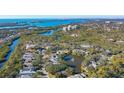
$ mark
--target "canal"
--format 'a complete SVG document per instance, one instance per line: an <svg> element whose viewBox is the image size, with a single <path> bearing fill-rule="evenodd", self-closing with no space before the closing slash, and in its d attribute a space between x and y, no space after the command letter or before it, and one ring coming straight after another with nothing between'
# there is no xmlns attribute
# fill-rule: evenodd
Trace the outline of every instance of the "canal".
<svg viewBox="0 0 124 93"><path fill-rule="evenodd" d="M6 55L5 59L6 60L0 63L0 68L4 65L6 61L8 61L11 55L14 51L16 46L17 46L19 42L19 38L15 38L17 39L14 39L12 43L9 47L10 48L10 52Z"/></svg>

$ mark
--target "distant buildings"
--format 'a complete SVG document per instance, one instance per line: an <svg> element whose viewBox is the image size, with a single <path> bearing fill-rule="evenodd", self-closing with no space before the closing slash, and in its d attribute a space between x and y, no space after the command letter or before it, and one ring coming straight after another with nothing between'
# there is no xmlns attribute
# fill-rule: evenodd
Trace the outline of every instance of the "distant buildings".
<svg viewBox="0 0 124 93"><path fill-rule="evenodd" d="M63 28L63 32L64 31L76 30L78 26L76 25L67 25L69 26L64 26Z"/></svg>
<svg viewBox="0 0 124 93"><path fill-rule="evenodd" d="M105 21L106 24L109 24L111 22L109 21Z"/></svg>

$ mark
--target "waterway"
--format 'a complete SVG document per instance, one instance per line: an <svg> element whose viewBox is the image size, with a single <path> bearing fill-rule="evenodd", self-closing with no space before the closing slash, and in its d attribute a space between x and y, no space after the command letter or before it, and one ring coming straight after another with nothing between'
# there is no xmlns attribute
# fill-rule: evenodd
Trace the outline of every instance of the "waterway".
<svg viewBox="0 0 124 93"><path fill-rule="evenodd" d="M6 61L8 61L8 60L13 52L14 52L15 48L18 44L19 42L19 38L18 38L14 40L13 40L12 44L9 46L10 50L10 51L5 58L5 59L6 60L1 63L0 64L0 68L3 66Z"/></svg>
<svg viewBox="0 0 124 93"><path fill-rule="evenodd" d="M62 20L64 19L58 20L59 19L55 20L51 20L39 19L0 19L0 24L2 24L15 23L19 25L20 24L25 24L30 26L43 27L57 26L62 25L70 24L79 23L84 23L88 21L85 19L72 19ZM17 46L19 42L19 38L18 38L14 40L10 46L10 51L7 55L5 59L6 59L7 62L14 51L16 46ZM49 30L51 31L47 31L45 32L40 34L40 35L45 36L50 36L54 34L55 30ZM10 29L15 27L16 28L22 27L23 26L18 26L14 25L16 26L8 26L0 27L0 29L3 28L5 29L6 27L7 29L10 28ZM3 63L0 63L0 69L4 64L6 62L1 62Z"/></svg>
<svg viewBox="0 0 124 93"><path fill-rule="evenodd" d="M17 29L18 28L29 27L29 28L34 26L35 27L51 27L55 26L64 25L71 24L84 23L90 20L86 19L0 19L0 29L15 29L13 28ZM12 23L13 25L13 23L16 24L11 26L10 24L9 26L7 25ZM4 27L3 25L4 23ZM23 27L22 25L23 23Z"/></svg>

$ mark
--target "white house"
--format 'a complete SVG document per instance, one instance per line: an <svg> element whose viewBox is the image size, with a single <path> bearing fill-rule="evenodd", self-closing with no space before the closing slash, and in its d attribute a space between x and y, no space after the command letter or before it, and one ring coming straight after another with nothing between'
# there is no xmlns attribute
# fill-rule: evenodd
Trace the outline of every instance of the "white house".
<svg viewBox="0 0 124 93"><path fill-rule="evenodd" d="M69 24L67 28L69 32L71 29L71 25L70 26Z"/></svg>
<svg viewBox="0 0 124 93"><path fill-rule="evenodd" d="M26 47L26 49L33 48L37 45L31 44L27 44Z"/></svg>
<svg viewBox="0 0 124 93"><path fill-rule="evenodd" d="M67 27L63 27L63 31L67 32L65 31L67 31Z"/></svg>
<svg viewBox="0 0 124 93"><path fill-rule="evenodd" d="M76 30L77 29L77 25L67 25L69 26L65 26L62 28L64 32L65 31Z"/></svg>

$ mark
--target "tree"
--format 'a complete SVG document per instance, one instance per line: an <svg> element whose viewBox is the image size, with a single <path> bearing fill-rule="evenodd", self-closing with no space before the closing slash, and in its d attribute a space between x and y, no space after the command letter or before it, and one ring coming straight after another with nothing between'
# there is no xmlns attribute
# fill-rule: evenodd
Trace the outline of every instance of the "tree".
<svg viewBox="0 0 124 93"><path fill-rule="evenodd" d="M69 66L66 70L67 75L69 76L73 74L74 74L74 68L70 67Z"/></svg>
<svg viewBox="0 0 124 93"><path fill-rule="evenodd" d="M55 73L66 69L67 67L67 65L63 64L58 64L52 65L54 64L50 64L46 66L46 71L52 74L56 74Z"/></svg>

